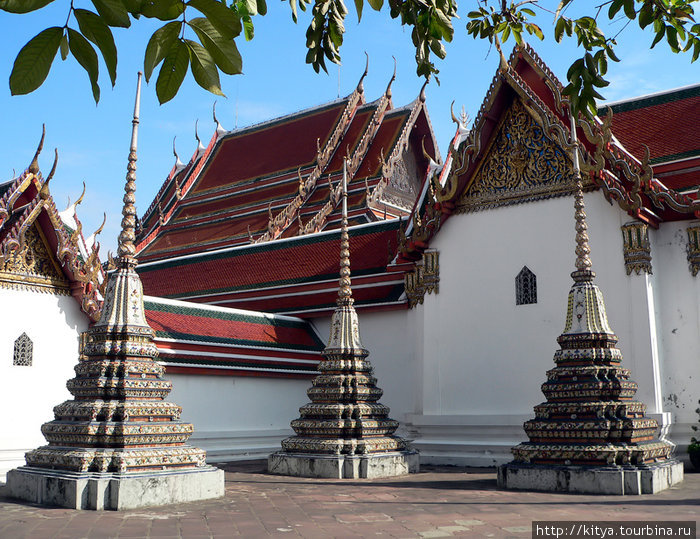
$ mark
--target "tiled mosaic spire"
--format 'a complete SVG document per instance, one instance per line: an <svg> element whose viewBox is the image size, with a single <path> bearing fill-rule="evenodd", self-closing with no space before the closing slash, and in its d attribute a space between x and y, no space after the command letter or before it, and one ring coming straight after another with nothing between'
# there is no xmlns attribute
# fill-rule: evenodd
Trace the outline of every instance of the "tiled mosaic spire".
<svg viewBox="0 0 700 539"><path fill-rule="evenodd" d="M76 377L68 381L67 386L74 398L54 408L55 420L43 425L41 430L50 445L26 453L28 466L82 472L124 472L191 468L205 465L205 451L184 445L194 429L191 424L179 422L181 408L163 400L171 390L171 383L162 379L165 369L153 360L158 356L152 330L146 322L141 282L135 270L137 263L134 250L136 157L141 78L139 74L125 189L122 230L119 236L118 269L109 277L100 321L80 336L84 345L79 362L75 369Z"/></svg>
<svg viewBox="0 0 700 539"><path fill-rule="evenodd" d="M300 408L301 417L290 424L297 435L281 441L283 450L292 453L323 454L367 454L390 451L404 451L407 447L406 441L392 434L398 429L398 421L388 418L389 408L378 402L384 392L376 386L377 379L372 376L373 369L367 359L369 352L361 344L358 318L353 305L354 301L351 288L349 243L347 214L347 176L344 162L343 191L343 208L341 226L340 269L339 291L336 308L332 316L329 341L322 354L324 358L318 366L320 373L312 380L312 386L307 392L311 402Z"/></svg>
<svg viewBox="0 0 700 539"><path fill-rule="evenodd" d="M621 367L622 354L615 346L618 340L609 325L602 293L594 282L595 274L592 270L575 127L573 117L571 131L574 138L574 171L576 176L575 211L576 233L576 268L572 275L574 283L569 293L566 324L564 331L557 340L561 348L554 354L555 368L547 372L547 380L541 388L548 401L535 407L535 419L525 422L524 429L530 440L512 449L515 461L536 464L610 466L615 465L643 465L667 459L672 451L672 446L655 438L658 427L656 420L645 417L646 405L633 400L638 385L630 379L630 371Z"/></svg>

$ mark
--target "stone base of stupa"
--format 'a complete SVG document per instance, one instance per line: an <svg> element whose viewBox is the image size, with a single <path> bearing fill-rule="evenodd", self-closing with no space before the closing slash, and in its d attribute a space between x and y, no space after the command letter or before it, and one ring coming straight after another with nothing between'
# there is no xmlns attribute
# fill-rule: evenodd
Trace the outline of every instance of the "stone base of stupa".
<svg viewBox="0 0 700 539"><path fill-rule="evenodd" d="M419 472L419 453L413 449L408 451L378 453L363 455L332 455L287 453L282 451L271 454L268 458L268 472L273 474L302 477L343 479L378 478L400 476Z"/></svg>
<svg viewBox="0 0 700 539"><path fill-rule="evenodd" d="M683 480L683 466L680 461L672 459L664 462L643 466L627 466L601 467L538 465L513 462L498 467L498 486L505 489L579 493L587 494L629 495L653 494L669 488Z"/></svg>
<svg viewBox="0 0 700 539"><path fill-rule="evenodd" d="M34 468L26 466L8 471L7 486L11 497L37 504L75 509L108 510L124 510L218 498L224 496L224 471L211 466L185 470L171 470L122 474L114 473L84 473Z"/></svg>

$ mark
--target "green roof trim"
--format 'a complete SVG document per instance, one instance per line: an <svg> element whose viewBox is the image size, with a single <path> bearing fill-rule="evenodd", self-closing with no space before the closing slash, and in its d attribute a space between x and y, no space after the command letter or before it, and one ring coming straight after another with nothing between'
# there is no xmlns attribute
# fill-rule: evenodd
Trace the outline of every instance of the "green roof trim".
<svg viewBox="0 0 700 539"><path fill-rule="evenodd" d="M657 164L698 156L700 155L700 148L695 150L691 150L675 154L671 154L666 156L657 157L650 159L650 164Z"/></svg>
<svg viewBox="0 0 700 539"><path fill-rule="evenodd" d="M664 93L611 105L613 114L635 110L652 106L660 105L684 99L695 97L700 97L700 85L696 85L691 87L672 91ZM605 108L601 107L600 116L603 118L606 114Z"/></svg>
<svg viewBox="0 0 700 539"><path fill-rule="evenodd" d="M179 340L185 340L205 343L226 344L233 344L243 346L263 346L273 348L295 351L303 350L304 351L320 351L323 347L299 344L293 344L242 339L208 336L178 332L155 331L156 338L165 338ZM314 341L321 342L316 337Z"/></svg>
<svg viewBox="0 0 700 539"><path fill-rule="evenodd" d="M184 366L204 366L216 368L217 367L243 367L256 368L262 370L267 370L284 372L295 371L305 371L310 373L314 373L318 370L315 365L289 365L278 363L260 365L262 364L243 361L220 361L212 362L211 360L190 358L168 358L160 357L159 361L170 363L175 363Z"/></svg>

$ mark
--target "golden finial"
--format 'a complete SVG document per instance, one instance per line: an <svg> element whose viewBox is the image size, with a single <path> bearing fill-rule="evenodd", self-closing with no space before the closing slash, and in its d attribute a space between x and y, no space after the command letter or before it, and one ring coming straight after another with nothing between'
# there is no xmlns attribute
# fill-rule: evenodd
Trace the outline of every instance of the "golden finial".
<svg viewBox="0 0 700 539"><path fill-rule="evenodd" d="M595 275L592 269L592 263L590 257L590 253L589 238L587 232L587 227L582 182L579 158L579 143L577 138L576 123L573 113L570 113L571 131L571 135L573 147L573 163L575 178L575 193L574 197L576 240L576 260L575 265L576 269L571 275L575 282L581 282L592 281Z"/></svg>
<svg viewBox="0 0 700 539"><path fill-rule="evenodd" d="M137 262L135 256L135 229L136 223L135 192L137 148L142 73L138 72L136 96L132 124L132 134L127 169L123 210L122 211L123 218L121 222L122 229L118 239L118 254L120 265L124 267L134 267Z"/></svg>
<svg viewBox="0 0 700 539"><path fill-rule="evenodd" d="M339 289L337 303L338 307L347 306L352 306L354 302L352 296L351 283L350 260L347 207L347 160L343 159L342 195L341 241L340 250L340 270Z"/></svg>
<svg viewBox="0 0 700 539"><path fill-rule="evenodd" d="M83 182L83 187L82 192L78 199L76 201L74 205L75 206L76 206L82 203L86 190L86 185L84 181Z"/></svg>
<svg viewBox="0 0 700 539"><path fill-rule="evenodd" d="M43 148L45 137L45 124L42 124L42 135L38 146L34 156L28 168L28 171L34 174L38 174L40 169L39 170L38 158Z"/></svg>
<svg viewBox="0 0 700 539"><path fill-rule="evenodd" d="M393 74L389 82L385 91L385 97L389 99L393 96L392 95L391 87L396 78L397 66L397 61L394 55L392 57L394 61L394 69Z"/></svg>
<svg viewBox="0 0 700 539"><path fill-rule="evenodd" d="M46 179L43 183L40 192L40 197L43 199L48 199L49 193L48 185L50 181L53 177L55 173L57 167L58 157L58 152L56 147L54 161L51 169Z"/></svg>
<svg viewBox="0 0 700 539"><path fill-rule="evenodd" d="M426 95L425 91L430 79L426 79L420 91L419 96L419 100L423 103L425 103L426 99Z"/></svg>
<svg viewBox="0 0 700 539"><path fill-rule="evenodd" d="M369 56L367 52L365 50L366 60L366 66L364 71L359 81L357 86L357 90L360 94L364 93L364 87L363 82L368 73L369 63Z"/></svg>

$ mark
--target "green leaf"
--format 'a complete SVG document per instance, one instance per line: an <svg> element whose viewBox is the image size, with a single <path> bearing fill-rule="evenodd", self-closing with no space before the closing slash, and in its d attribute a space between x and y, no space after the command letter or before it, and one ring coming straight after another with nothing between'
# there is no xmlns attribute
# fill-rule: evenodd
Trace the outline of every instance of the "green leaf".
<svg viewBox="0 0 700 539"><path fill-rule="evenodd" d="M108 26L112 26L128 28L131 24L129 15L122 1L118 0L92 0L92 2L100 16Z"/></svg>
<svg viewBox="0 0 700 539"><path fill-rule="evenodd" d="M376 11L378 11L382 8L383 4L383 0L368 0L368 2L372 8Z"/></svg>
<svg viewBox="0 0 700 539"><path fill-rule="evenodd" d="M358 23L361 21L364 2L364 0L354 0L357 14L358 18Z"/></svg>
<svg viewBox="0 0 700 539"><path fill-rule="evenodd" d="M141 14L145 0L122 0L127 11L133 16L138 19Z"/></svg>
<svg viewBox="0 0 700 539"><path fill-rule="evenodd" d="M628 18L628 19L633 20L636 18L636 11L634 5L634 0L625 0L623 5L625 14Z"/></svg>
<svg viewBox="0 0 700 539"><path fill-rule="evenodd" d="M195 18L188 22L190 26L197 35L201 43L210 54L221 71L230 75L242 73L242 60L234 40L224 40L218 33L211 23L206 18Z"/></svg>
<svg viewBox="0 0 700 539"><path fill-rule="evenodd" d="M70 51L79 63L87 72L91 83L93 95L96 103L99 102L100 94L98 83L99 68L97 55L87 39L74 30L68 28L69 43Z"/></svg>
<svg viewBox="0 0 700 539"><path fill-rule="evenodd" d="M59 27L52 27L42 31L28 42L20 51L15 60L9 81L10 90L12 95L21 95L29 93L38 88L45 80L58 50L63 34L63 29Z"/></svg>
<svg viewBox="0 0 700 539"><path fill-rule="evenodd" d="M211 55L200 44L190 40L184 40L189 49L191 70L196 82L203 88L212 93L225 97L220 87L220 81L217 67Z"/></svg>
<svg viewBox="0 0 700 539"><path fill-rule="evenodd" d="M249 15L242 18L244 33L246 41L251 41L254 37L254 26L252 20Z"/></svg>
<svg viewBox="0 0 700 539"><path fill-rule="evenodd" d="M652 50L660 40L664 37L665 33L665 27L662 26L660 30L658 31L657 32L655 37L650 47Z"/></svg>
<svg viewBox="0 0 700 539"><path fill-rule="evenodd" d="M608 15L609 19L613 19L615 16L623 6L624 0L614 0L611 4L608 11Z"/></svg>
<svg viewBox="0 0 700 539"><path fill-rule="evenodd" d="M75 9L74 14L78 23L81 32L86 38L94 43L100 50L109 74L112 85L113 87L116 81L117 51L111 30L97 14L83 9Z"/></svg>
<svg viewBox="0 0 700 539"><path fill-rule="evenodd" d="M42 8L55 0L0 0L0 10L19 14L31 12Z"/></svg>
<svg viewBox="0 0 700 539"><path fill-rule="evenodd" d="M267 14L267 8L266 1L264 0L257 0L257 11L259 15L264 16Z"/></svg>
<svg viewBox="0 0 700 539"><path fill-rule="evenodd" d="M157 18L163 21L170 21L179 17L183 13L185 6L181 0L144 0L142 8L142 14L147 17L152 18Z"/></svg>
<svg viewBox="0 0 700 539"><path fill-rule="evenodd" d="M298 21L297 12L297 0L289 0L290 7L292 14L292 18L295 23L299 22ZM356 2L358 1L360 0L356 0Z"/></svg>
<svg viewBox="0 0 700 539"><path fill-rule="evenodd" d="M257 1L255 0L240 0L240 4L245 8L247 14L250 15L256 15L257 13Z"/></svg>
<svg viewBox="0 0 700 539"><path fill-rule="evenodd" d="M555 39L557 42L561 42L563 35L565 27L565 22L563 18L558 18L555 24Z"/></svg>
<svg viewBox="0 0 700 539"><path fill-rule="evenodd" d="M147 82L149 81L154 69L165 57L168 52L173 46L177 39L182 27L182 21L173 21L165 25L159 29L152 35L146 48L144 60L144 74Z"/></svg>
<svg viewBox="0 0 700 539"><path fill-rule="evenodd" d="M176 94L182 83L186 74L189 63L189 48L181 41L178 39L167 53L163 61L156 84L156 93L159 100L160 104L170 101Z"/></svg>
<svg viewBox="0 0 700 539"><path fill-rule="evenodd" d="M69 46L67 34L63 34L60 44L60 48L61 58L65 61L69 53Z"/></svg>
<svg viewBox="0 0 700 539"><path fill-rule="evenodd" d="M239 15L234 11L226 7L225 4L215 0L189 0L188 5L193 7L202 13L217 30L222 37L230 39L237 37L240 34L242 27Z"/></svg>

